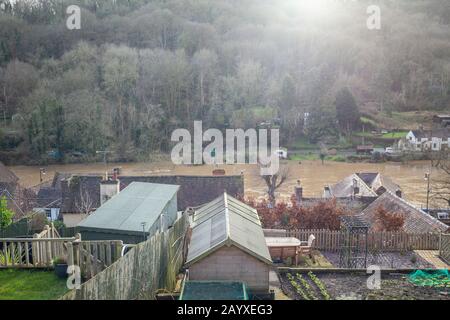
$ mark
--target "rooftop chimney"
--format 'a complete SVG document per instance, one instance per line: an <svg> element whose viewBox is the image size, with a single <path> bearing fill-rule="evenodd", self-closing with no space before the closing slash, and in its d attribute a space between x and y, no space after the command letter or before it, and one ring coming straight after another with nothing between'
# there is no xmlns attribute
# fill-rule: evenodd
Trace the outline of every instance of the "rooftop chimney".
<svg viewBox="0 0 450 320"><path fill-rule="evenodd" d="M113 180L105 180L101 181L100 186L100 197L101 205L102 205L107 201L120 192L120 181L117 179Z"/></svg>
<svg viewBox="0 0 450 320"><path fill-rule="evenodd" d="M360 191L358 181L355 179L353 179L353 196L354 196L358 195Z"/></svg>
<svg viewBox="0 0 450 320"><path fill-rule="evenodd" d="M331 190L329 186L325 186L324 189L324 197L327 198L331 198Z"/></svg>

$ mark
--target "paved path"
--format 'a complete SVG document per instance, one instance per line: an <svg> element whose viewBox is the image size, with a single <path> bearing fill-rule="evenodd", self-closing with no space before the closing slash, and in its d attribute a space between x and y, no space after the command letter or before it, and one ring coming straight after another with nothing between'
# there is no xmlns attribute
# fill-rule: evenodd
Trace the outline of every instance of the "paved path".
<svg viewBox="0 0 450 320"><path fill-rule="evenodd" d="M275 294L275 300L292 300L287 296L285 295L281 289L281 284L277 274L275 271L271 270L269 273L269 285L271 290L274 290Z"/></svg>
<svg viewBox="0 0 450 320"><path fill-rule="evenodd" d="M424 259L431 264L435 266L436 269L450 269L450 265L449 265L439 258L439 251L435 250L415 250L415 253L419 256Z"/></svg>

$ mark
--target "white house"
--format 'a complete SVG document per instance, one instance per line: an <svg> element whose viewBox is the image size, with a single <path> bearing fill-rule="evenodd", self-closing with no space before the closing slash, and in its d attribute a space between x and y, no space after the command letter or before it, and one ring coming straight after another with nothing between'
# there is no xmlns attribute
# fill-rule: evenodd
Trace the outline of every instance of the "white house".
<svg viewBox="0 0 450 320"><path fill-rule="evenodd" d="M445 148L450 148L450 131L447 129L437 129L435 130L422 131L416 130L411 131L406 135L406 139L399 142L399 147L404 150L421 151L429 150L434 151L439 151Z"/></svg>

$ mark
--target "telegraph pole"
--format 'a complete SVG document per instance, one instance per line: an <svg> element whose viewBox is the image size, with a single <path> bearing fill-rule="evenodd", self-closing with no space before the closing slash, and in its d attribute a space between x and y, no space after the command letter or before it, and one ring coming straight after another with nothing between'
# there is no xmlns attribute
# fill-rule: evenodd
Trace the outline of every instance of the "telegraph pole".
<svg viewBox="0 0 450 320"><path fill-rule="evenodd" d="M431 176L430 172L426 173L425 174L425 180L427 180L427 193L426 208L428 214L429 212L429 204L430 188L430 174Z"/></svg>
<svg viewBox="0 0 450 320"><path fill-rule="evenodd" d="M107 181L108 179L108 172L107 159L107 155L112 152L110 151L104 150L103 150L96 151L96 154L101 154L103 155L103 159L105 166L105 175Z"/></svg>

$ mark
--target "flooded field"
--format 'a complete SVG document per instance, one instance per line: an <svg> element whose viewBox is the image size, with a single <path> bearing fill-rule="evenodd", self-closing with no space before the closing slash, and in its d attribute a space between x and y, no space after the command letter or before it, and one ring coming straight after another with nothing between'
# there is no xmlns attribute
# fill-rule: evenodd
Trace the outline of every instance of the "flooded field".
<svg viewBox="0 0 450 320"><path fill-rule="evenodd" d="M425 206L426 200L426 182L423 175L430 170L430 162L410 162L409 164L393 163L374 164L368 163L352 163L326 162L323 166L320 161L305 161L300 164L295 161L287 161L286 164L289 168L289 178L279 190L279 196L288 198L292 193L297 180L301 179L305 197L321 196L324 185L335 183L353 172L380 172L390 177L402 187L405 198L419 206ZM110 171L115 167L120 167L123 175L212 175L213 166L176 166L169 162L158 162L156 163L127 163L107 164ZM244 174L246 195L254 197L263 197L265 193L265 185L259 174L259 168L255 165L224 165L219 167L226 170L227 175ZM47 173L43 180L51 180L55 172L88 173L104 174L106 166L102 163L87 164L52 165L45 167ZM39 167L25 166L12 166L11 168L20 179L21 184L28 187L39 184ZM440 172L432 171L432 175L437 176Z"/></svg>

